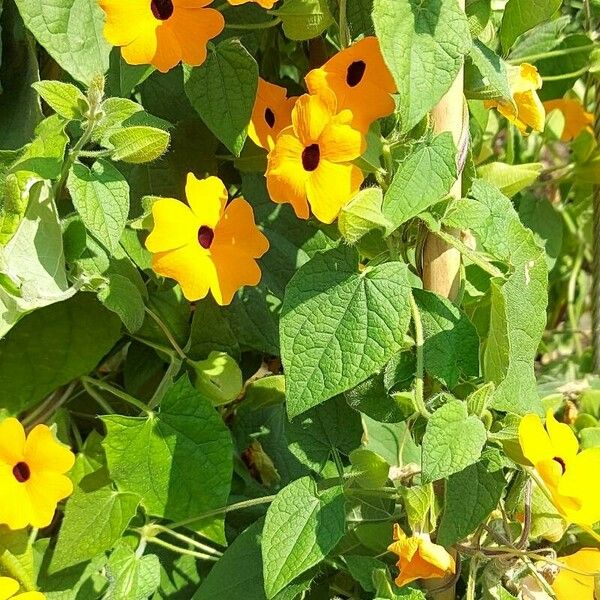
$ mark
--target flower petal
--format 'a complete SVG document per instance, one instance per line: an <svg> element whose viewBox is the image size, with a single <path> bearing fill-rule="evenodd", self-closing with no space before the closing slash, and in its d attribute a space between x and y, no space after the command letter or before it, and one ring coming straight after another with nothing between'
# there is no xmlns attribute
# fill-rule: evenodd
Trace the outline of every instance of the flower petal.
<svg viewBox="0 0 600 600"><path fill-rule="evenodd" d="M144 28L136 38L126 45L123 45L121 51L123 59L129 64L134 65L149 64L153 64L153 59L157 51L158 45L157 30L161 23L155 22L155 28Z"/></svg>
<svg viewBox="0 0 600 600"><path fill-rule="evenodd" d="M169 21L163 21L161 25L156 29L156 50L152 58L151 63L161 72L165 73L177 65L182 59L182 49L178 39L173 28L169 25Z"/></svg>
<svg viewBox="0 0 600 600"><path fill-rule="evenodd" d="M54 516L58 502L66 498L72 494L73 490L73 484L69 478L51 471L37 472L32 471L31 477L24 486L26 488L31 508L31 517L30 522L33 527L42 528L50 525Z"/></svg>
<svg viewBox="0 0 600 600"><path fill-rule="evenodd" d="M539 416L534 414L528 414L521 419L518 432L521 449L524 455L534 466L545 460L552 460L555 455L549 436L545 429Z"/></svg>
<svg viewBox="0 0 600 600"><path fill-rule="evenodd" d="M196 241L199 228L202 224L187 205L175 199L166 198L157 200L152 206L154 225L153 229L146 239L145 246L151 253L163 252L181 247Z"/></svg>
<svg viewBox="0 0 600 600"><path fill-rule="evenodd" d="M190 172L187 177L186 186L186 196L189 204L200 224L215 229L222 215L228 199L228 193L226 188L222 181L217 177L211 176L201 180L198 179Z"/></svg>
<svg viewBox="0 0 600 600"><path fill-rule="evenodd" d="M600 521L600 504L597 500L600 496L600 479L596 476L600 471L600 448L592 448L583 451L567 463L567 467L558 485L558 491L561 495L574 498L580 505L579 510L572 510L567 516L570 521L578 524L591 525Z"/></svg>
<svg viewBox="0 0 600 600"><path fill-rule="evenodd" d="M192 243L185 246L169 251L155 254L152 259L152 268L156 273L176 280L181 286L184 296L190 301L195 301L205 297L208 293L210 287L216 283L216 270L209 253L197 243Z"/></svg>
<svg viewBox="0 0 600 600"><path fill-rule="evenodd" d="M298 139L293 134L291 127L282 132L276 142L275 146L269 155L268 165L266 175L268 192L272 201L279 203L290 203L298 217L304 219L309 218L309 209L306 192L306 186L309 176L302 166L302 153L304 148Z"/></svg>
<svg viewBox="0 0 600 600"><path fill-rule="evenodd" d="M16 464L24 459L24 453L26 438L23 427L17 419L10 417L0 422L0 463L4 463L12 469Z"/></svg>
<svg viewBox="0 0 600 600"><path fill-rule="evenodd" d="M535 90L527 92L514 94L514 100L517 106L518 112L518 121L530 127L536 131L543 131L545 124L545 109Z"/></svg>
<svg viewBox="0 0 600 600"><path fill-rule="evenodd" d="M31 524L32 515L31 506L25 485L17 481L12 472L12 468L4 464L0 464L0 488L3 492L0 495L0 524L6 524L9 529L16 530L22 529Z"/></svg>
<svg viewBox="0 0 600 600"><path fill-rule="evenodd" d="M319 140L322 158L335 162L349 162L354 160L362 155L366 148L366 143L363 135L357 130L347 125L330 124L324 130Z"/></svg>
<svg viewBox="0 0 600 600"><path fill-rule="evenodd" d="M558 600L594 600L594 578L585 576L565 569L561 569L552 584L552 587ZM591 573L600 571L600 550L596 548L584 548L569 556L558 557L558 561L573 569L589 572Z"/></svg>
<svg viewBox="0 0 600 600"><path fill-rule="evenodd" d="M106 21L104 31L104 35L111 44L118 46L126 46L146 33L154 36L154 32L160 23L152 14L150 3L146 0L129 0L125 3L121 0L100 0L99 4L106 14Z"/></svg>
<svg viewBox="0 0 600 600"><path fill-rule="evenodd" d="M339 164L322 159L317 169L311 173L306 186L308 199L312 211L316 218L325 223L332 223L337 217L342 207L357 193L364 178L360 169L352 164Z"/></svg>
<svg viewBox="0 0 600 600"><path fill-rule="evenodd" d="M253 210L250 204L243 198L235 198L227 207L221 220L215 230L215 235L211 250L213 254L220 248L232 248L238 253L254 258L258 258L265 254L269 248L269 243L266 237L257 227L255 223Z"/></svg>
<svg viewBox="0 0 600 600"><path fill-rule="evenodd" d="M211 290L216 301L220 305L229 305L231 302L235 293L243 286L255 286L260 282L261 276L261 271L254 259L246 254L237 251L236 248L221 246L212 250L212 255L216 268L217 277L215 282L211 286Z"/></svg>
<svg viewBox="0 0 600 600"><path fill-rule="evenodd" d="M19 589L20 587L19 583L15 580L11 578L7 577L0 577L0 600L7 600L13 596Z"/></svg>
<svg viewBox="0 0 600 600"><path fill-rule="evenodd" d="M53 432L45 425L39 424L28 434L24 453L25 461L28 465L32 473L39 472L51 471L62 474L67 472L73 467L75 460L74 454L65 446L56 441Z"/></svg>
<svg viewBox="0 0 600 600"><path fill-rule="evenodd" d="M577 455L579 448L579 443L574 433L569 426L556 420L552 411L548 409L546 417L546 427L554 452L554 457L558 457L562 459L566 462Z"/></svg>
<svg viewBox="0 0 600 600"><path fill-rule="evenodd" d="M326 92L320 95L303 95L297 100L292 113L292 121L295 132L303 148L317 142L323 131L337 111L335 97L328 89Z"/></svg>

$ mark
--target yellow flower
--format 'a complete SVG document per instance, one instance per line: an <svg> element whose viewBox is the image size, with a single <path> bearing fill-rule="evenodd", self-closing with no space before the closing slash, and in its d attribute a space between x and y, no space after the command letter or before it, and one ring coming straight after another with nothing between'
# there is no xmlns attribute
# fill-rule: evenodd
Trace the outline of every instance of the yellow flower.
<svg viewBox="0 0 600 600"><path fill-rule="evenodd" d="M594 120L594 115L585 111L583 105L578 100L563 98L544 102L544 108L548 113L554 110L559 110L563 115L565 119L565 124L561 139L566 142L575 139L581 131L593 124Z"/></svg>
<svg viewBox="0 0 600 600"><path fill-rule="evenodd" d="M227 205L228 193L222 181L215 176L198 181L191 172L187 177L186 194L189 206L177 200L168 198L160 199L153 204L154 227L146 241L146 248L153 253L152 266L155 272L178 281L186 298L191 301L202 299L211 291L218 304L225 305L231 303L234 293L245 285L257 285L261 278L261 272L255 260L265 254L269 247L268 239L256 228L252 206L242 198L236 198Z"/></svg>
<svg viewBox="0 0 600 600"><path fill-rule="evenodd" d="M517 67L509 67L508 76L513 101L512 103L502 100L485 100L485 108L495 108L524 134L527 132L528 127L537 131L544 131L545 111L536 91L542 87L542 79L534 65L523 63Z"/></svg>
<svg viewBox="0 0 600 600"><path fill-rule="evenodd" d="M547 412L545 430L538 415L530 414L522 418L519 428L519 440L523 454L533 465L548 489L557 509L568 522L583 525L590 525L600 520L600 479L597 475L600 471L600 448L592 448L579 452L579 446L576 436L568 425L560 423L554 418L551 410Z"/></svg>
<svg viewBox="0 0 600 600"><path fill-rule="evenodd" d="M395 581L397 586L401 587L417 579L427 579L440 578L454 573L456 568L454 558L441 546L431 542L429 535L424 533L418 534L408 537L396 523L393 535L395 541L388 547L388 551L395 553L399 556L398 566L399 574Z"/></svg>
<svg viewBox="0 0 600 600"><path fill-rule="evenodd" d="M308 219L309 215L309 206L316 218L325 223L333 222L341 209L358 191L363 180L361 169L350 163L364 153L365 143L362 134L349 125L353 115L346 109L338 114L335 96L327 90L323 94L316 96L305 95L299 98L292 112L292 125L281 132L270 155L266 174L268 191L272 200L279 203L291 203L298 218Z"/></svg>
<svg viewBox="0 0 600 600"><path fill-rule="evenodd" d="M278 135L283 129L291 125L291 115L293 107L297 99L296 97L287 98L287 93L286 89L266 81L260 77L258 85L257 95L249 127L248 134L254 143L267 150L271 150Z"/></svg>
<svg viewBox="0 0 600 600"><path fill-rule="evenodd" d="M255 3L259 5L265 9L272 9L278 0L228 0L229 4L233 6L237 6L245 4L251 2Z"/></svg>
<svg viewBox="0 0 600 600"><path fill-rule="evenodd" d="M0 577L0 600L45 600L45 596L39 592L26 592L17 594L20 588L19 583L14 579L7 577Z"/></svg>
<svg viewBox="0 0 600 600"><path fill-rule="evenodd" d="M27 437L20 422L13 418L8 418L0 423L0 522L12 529L22 529L29 525L38 528L47 527L52 521L58 502L72 494L73 488L71 480L64 474L70 470L74 463L74 455L70 450L55 440L50 429L44 425L37 425Z"/></svg>
<svg viewBox="0 0 600 600"><path fill-rule="evenodd" d="M581 575L562 568L553 582L552 587L558 600L597 600L594 591L594 577ZM574 569L591 573L600 573L600 549L596 548L584 548L571 555L559 557L558 561Z"/></svg>
<svg viewBox="0 0 600 600"><path fill-rule="evenodd" d="M377 37L367 37L333 56L322 68L312 70L305 78L309 92L318 94L324 89L330 89L336 95L339 110L349 109L353 115L352 126L364 133L368 130L372 122L393 112L396 105L391 94L396 93L396 85L383 59Z"/></svg>
<svg viewBox="0 0 600 600"><path fill-rule="evenodd" d="M208 41L221 33L224 27L224 18L219 11L207 7L212 0L135 0L98 0L106 15L104 35L111 44L122 47L122 56L127 63L135 65L151 64L162 72L166 72L182 61L193 66L201 65L206 59L207 53L206 45Z"/></svg>

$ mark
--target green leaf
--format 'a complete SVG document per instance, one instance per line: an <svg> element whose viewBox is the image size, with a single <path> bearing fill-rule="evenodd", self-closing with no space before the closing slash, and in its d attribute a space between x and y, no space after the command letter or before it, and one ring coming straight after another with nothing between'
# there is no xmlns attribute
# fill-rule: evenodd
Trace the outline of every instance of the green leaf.
<svg viewBox="0 0 600 600"><path fill-rule="evenodd" d="M101 76L107 71L109 64L109 55L111 47L103 35L105 15L99 4L93 0L16 0L17 5L27 27L55 61L76 80L89 85L94 77Z"/></svg>
<svg viewBox="0 0 600 600"><path fill-rule="evenodd" d="M489 22L491 15L491 0L466 0L465 12L467 16L472 37L477 38Z"/></svg>
<svg viewBox="0 0 600 600"><path fill-rule="evenodd" d="M501 162L493 162L481 166L477 168L477 176L498 188L502 193L510 198L536 181L542 171L543 167L543 163L528 163L515 165L511 165Z"/></svg>
<svg viewBox="0 0 600 600"><path fill-rule="evenodd" d="M491 512L495 510L506 486L506 481L502 471L488 461L482 460L461 471L450 476L446 484L445 501L443 514L438 531L437 543L449 547L465 538L486 521Z"/></svg>
<svg viewBox="0 0 600 600"><path fill-rule="evenodd" d="M413 128L440 99L447 92L463 64L464 58L471 46L471 37L467 18L455 0L374 0L373 20L384 58L397 84L399 95L399 110L402 132L406 132Z"/></svg>
<svg viewBox="0 0 600 600"><path fill-rule="evenodd" d="M174 520L186 519L222 506L226 504L232 476L232 445L229 432L210 402L192 387L185 376L170 388L163 399L159 413L151 413L141 419L114 415L103 417L107 432L104 444L110 473L120 490L135 493L142 497L142 504L150 514Z"/></svg>
<svg viewBox="0 0 600 600"><path fill-rule="evenodd" d="M255 99L258 82L258 67L255 60L238 40L231 39L220 43L210 52L206 61L201 67L195 68L184 67L185 92L193 106L207 126L215 135L235 156L239 156L246 140L248 127Z"/></svg>
<svg viewBox="0 0 600 600"><path fill-rule="evenodd" d="M367 268L361 273L357 272L358 255L354 249L341 247L316 256L296 273L287 287L282 314L281 333L282 358L286 375L288 414L293 417L326 400L355 386L372 374L380 370L401 347L408 327L410 312L408 296L408 270L404 263L394 262Z"/></svg>
<svg viewBox="0 0 600 600"><path fill-rule="evenodd" d="M79 213L86 227L109 251L114 252L117 247L129 213L129 185L121 173L109 162L103 159L98 159L90 169L78 162L73 165L67 180L67 187L71 195L75 207Z"/></svg>
<svg viewBox="0 0 600 600"><path fill-rule="evenodd" d="M352 576L361 586L366 592L375 592L372 575L376 569L385 569L386 567L385 563L371 556L349 555L344 557L344 559Z"/></svg>
<svg viewBox="0 0 600 600"><path fill-rule="evenodd" d="M411 431L405 422L391 424L385 423L380 423L367 416L363 416L363 420L365 428L365 432L363 444L365 448L373 451L380 455L392 466L403 466L409 463L415 463L417 464L421 462L421 453L419 448L415 443L411 435Z"/></svg>
<svg viewBox="0 0 600 600"><path fill-rule="evenodd" d="M326 557L344 535L345 525L344 497L340 488L332 488L319 494L315 483L310 477L303 477L290 484L279 493L267 511L262 541L263 561L263 573L267 598L271 599L295 578L319 563Z"/></svg>
<svg viewBox="0 0 600 600"><path fill-rule="evenodd" d="M63 520L51 564L52 571L58 571L93 558L113 548L120 538L131 520L135 515L140 499L134 494L117 492L106 486L88 494L79 488L67 503Z"/></svg>
<svg viewBox="0 0 600 600"><path fill-rule="evenodd" d="M213 351L204 361L189 361L195 372L194 386L216 406L230 403L240 395L243 389L243 374L237 362L226 353Z"/></svg>
<svg viewBox="0 0 600 600"><path fill-rule="evenodd" d="M375 34L372 18L373 4L373 0L355 0L347 4L347 15L348 25L353 39L363 35L367 36Z"/></svg>
<svg viewBox="0 0 600 600"><path fill-rule="evenodd" d="M196 304L196 309L193 315L187 354L193 359L204 359L213 351L223 351L235 358L239 358L240 350L238 339L227 316L219 305L210 296Z"/></svg>
<svg viewBox="0 0 600 600"><path fill-rule="evenodd" d="M486 431L482 422L475 416L468 416L466 404L461 401L451 401L435 411L428 421L423 439L422 450L422 479L424 483L430 482L445 478L464 469L478 460L486 440Z"/></svg>
<svg viewBox="0 0 600 600"><path fill-rule="evenodd" d="M297 418L292 420L287 429L287 437L290 451L304 464L318 473L322 471L333 452L338 450L345 454L349 453L360 445L362 432L360 414L349 407L341 396L337 396L320 405L313 408Z"/></svg>
<svg viewBox="0 0 600 600"><path fill-rule="evenodd" d="M506 280L493 279L490 288L491 307L489 329L484 349L482 366L486 380L494 382L497 386L491 406L496 409L521 414L540 411L540 401L537 390L534 365L541 339L546 325L547 283L548 278L545 253L536 243L532 232L523 226L509 199L490 185L478 180L473 183L471 194L476 200L476 204L483 212L477 220L479 225L473 228L473 233L485 250L509 265L511 272Z"/></svg>
<svg viewBox="0 0 600 600"><path fill-rule="evenodd" d="M2 567L1 571L8 570L11 575L18 577L20 581L30 589L35 589L35 571L34 554L29 543L28 529L16 530L12 530L4 525L0 525L0 563Z"/></svg>
<svg viewBox="0 0 600 600"><path fill-rule="evenodd" d="M509 0L504 10L499 36L502 47L506 54L519 36L539 24L551 18L561 5L562 0Z"/></svg>
<svg viewBox="0 0 600 600"><path fill-rule="evenodd" d="M80 293L68 300L37 310L23 319L0 343L0 387L5 395L2 406L14 415L35 405L51 392L74 379L91 371L120 338L120 323L117 317L103 307L92 294ZM32 377L32 365L35 370Z"/></svg>
<svg viewBox="0 0 600 600"><path fill-rule="evenodd" d="M334 23L328 4L326 0L286 0L281 8L272 12L282 19L283 30L287 38L296 41L302 41L314 38L322 34L328 27Z"/></svg>
<svg viewBox="0 0 600 600"><path fill-rule="evenodd" d="M132 127L127 127L113 133L109 138L109 143L115 148L111 156L113 160L136 164L150 162L162 156L167 149L170 139L169 134L164 130L152 127L144 126L136 126Z"/></svg>
<svg viewBox="0 0 600 600"><path fill-rule="evenodd" d="M498 55L480 41L475 40L465 65L465 94L467 98L484 99L498 98L510 103L513 101L508 78L506 64Z"/></svg>
<svg viewBox="0 0 600 600"><path fill-rule="evenodd" d="M152 554L139 556L125 544L121 544L110 556L107 565L107 577L110 583L102 600L147 600L157 589L160 583L160 563L158 557Z"/></svg>
<svg viewBox="0 0 600 600"><path fill-rule="evenodd" d="M359 191L341 210L338 220L338 225L340 232L345 240L351 245L357 244L362 237L371 231L376 230L386 231L392 226L382 213L383 193L381 189L376 187L372 187Z"/></svg>
<svg viewBox="0 0 600 600"><path fill-rule="evenodd" d="M445 133L414 146L403 160L396 172L390 186L384 195L383 210L384 215L392 224L396 228L441 200L448 194L457 177L456 156L456 149L451 134Z"/></svg>
<svg viewBox="0 0 600 600"><path fill-rule="evenodd" d="M120 318L130 333L134 333L141 328L145 317L145 310L144 299L135 284L131 282L128 278L118 274L114 273L110 274L108 282L102 287L98 293L98 299L110 310L116 313Z"/></svg>
<svg viewBox="0 0 600 600"><path fill-rule="evenodd" d="M351 464L356 471L360 473L355 479L356 483L362 488L367 489L378 489L384 486L388 479L388 475L390 466L381 456L376 453L366 449L361 448L352 451L349 456Z"/></svg>
<svg viewBox="0 0 600 600"><path fill-rule="evenodd" d="M89 109L87 100L81 91L75 86L71 84L57 81L46 80L34 83L33 87L49 106L59 115L70 120L81 120Z"/></svg>
<svg viewBox="0 0 600 600"><path fill-rule="evenodd" d="M28 192L24 198L28 203L27 210L14 235L4 248L0 248L0 338L4 335L26 314L38 308L68 299L75 294L76 289L69 286L66 275L63 248L62 234L49 183L26 179Z"/></svg>
<svg viewBox="0 0 600 600"><path fill-rule="evenodd" d="M426 372L451 389L458 383L461 374L467 377L479 375L479 339L475 328L466 315L462 312L447 299L428 291L413 288L413 294L420 310L425 339L423 347Z"/></svg>

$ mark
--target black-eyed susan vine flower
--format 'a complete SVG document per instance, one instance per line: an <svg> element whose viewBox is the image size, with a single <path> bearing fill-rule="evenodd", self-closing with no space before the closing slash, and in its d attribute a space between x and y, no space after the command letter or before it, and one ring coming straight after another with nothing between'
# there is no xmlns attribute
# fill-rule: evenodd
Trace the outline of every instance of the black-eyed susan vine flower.
<svg viewBox="0 0 600 600"><path fill-rule="evenodd" d="M261 271L256 261L266 253L269 247L268 239L256 226L252 207L244 198L235 198L227 205L228 193L222 181L217 176L199 180L191 173L187 177L186 190L187 204L175 199L167 198L157 200L153 205L154 228L145 241L147 249L153 253L152 266L156 273L174 279L180 284L186 298L191 301L202 299L211 291L218 304L225 305L231 303L234 295L241 287L257 285L261 278Z"/></svg>
<svg viewBox="0 0 600 600"><path fill-rule="evenodd" d="M542 88L542 79L535 66L523 62L520 66L509 67L508 76L513 102L498 99L484 101L485 108L495 108L524 134L530 129L537 131L543 131L545 122L545 109L537 94L537 90Z"/></svg>
<svg viewBox="0 0 600 600"><path fill-rule="evenodd" d="M45 600L46 597L41 593L36 591L32 591L19 593L20 585L16 580L9 577L0 577L0 600Z"/></svg>
<svg viewBox="0 0 600 600"><path fill-rule="evenodd" d="M65 474L71 469L74 463L74 455L70 450L55 440L52 431L45 425L37 425L27 436L20 422L12 417L0 422L0 523L6 525L11 529L21 529L31 525L37 528L47 527L52 521L58 502L69 496L73 490L73 484Z"/></svg>
<svg viewBox="0 0 600 600"><path fill-rule="evenodd" d="M245 4L252 2L257 4L261 7L265 9L272 9L279 0L228 0L229 4L233 6L237 6Z"/></svg>
<svg viewBox="0 0 600 600"><path fill-rule="evenodd" d="M394 542L388 547L388 551L398 555L399 559L397 566L400 571L394 583L400 587L419 579L431 579L440 578L450 574L454 574L456 567L454 558L441 546L433 543L428 533L415 533L410 537L406 535L399 525L395 523L393 533Z"/></svg>
<svg viewBox="0 0 600 600"><path fill-rule="evenodd" d="M341 209L358 191L363 180L362 170L350 162L361 156L365 149L365 140L360 132L349 125L353 114L348 110L343 110L338 115L336 99L332 92L326 90L320 95L304 95L298 99L292 113L292 125L281 132L269 156L266 175L269 194L272 200L278 203L290 203L299 218L307 219L311 211L323 223L333 223Z"/></svg>
<svg viewBox="0 0 600 600"><path fill-rule="evenodd" d="M224 27L224 18L219 11L207 7L213 0L126 0L98 0L106 15L104 35L111 44L121 47L122 56L127 63L135 65L150 64L162 72L166 72L182 61L193 66L201 65L207 58L207 42L221 33Z"/></svg>
<svg viewBox="0 0 600 600"><path fill-rule="evenodd" d="M549 492L557 509L567 522L589 526L600 520L600 479L597 475L600 471L600 448L591 448L579 452L579 442L569 426L557 421L550 410L546 416L546 428L539 417L533 414L526 415L521 421L519 427L519 441L524 456L530 461Z"/></svg>
<svg viewBox="0 0 600 600"><path fill-rule="evenodd" d="M564 115L565 122L564 128L561 136L561 140L566 142L574 139L585 129L591 126L594 121L594 115L586 111L580 101L568 98L562 98L544 102L544 107L547 113L549 113L554 110L558 110Z"/></svg>
<svg viewBox="0 0 600 600"><path fill-rule="evenodd" d="M257 94L248 131L249 136L255 144L267 150L271 150L279 133L285 128L291 125L291 112L298 97L287 97L287 90L282 87L268 82L260 77L258 85Z"/></svg>
<svg viewBox="0 0 600 600"><path fill-rule="evenodd" d="M552 584L553 590L556 596L557 600L596 600L594 574L600 575L600 549L596 548L583 548L571 555L559 557L558 562L564 564L567 568L561 569ZM587 572L589 575L582 574Z"/></svg>
<svg viewBox="0 0 600 600"><path fill-rule="evenodd" d="M389 115L394 111L395 103L392 94L396 92L396 85L384 61L377 38L367 37L333 56L323 67L310 71L305 78L309 92L317 94L324 89L330 89L337 96L338 110L349 109L353 115L352 126L365 133L376 119Z"/></svg>

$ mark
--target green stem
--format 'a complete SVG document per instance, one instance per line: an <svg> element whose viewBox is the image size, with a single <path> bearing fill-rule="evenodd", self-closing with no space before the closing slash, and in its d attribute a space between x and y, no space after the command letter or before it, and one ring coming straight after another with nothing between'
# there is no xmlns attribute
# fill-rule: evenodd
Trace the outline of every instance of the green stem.
<svg viewBox="0 0 600 600"><path fill-rule="evenodd" d="M172 356L170 363L152 397L148 405L149 409L153 409L160 404L174 377L181 367L182 362L177 356Z"/></svg>
<svg viewBox="0 0 600 600"><path fill-rule="evenodd" d="M414 328L416 349L416 365L415 388L415 406L420 414L427 418L431 415L425 404L424 399L424 335L421 317L417 304L412 293L409 293L409 300Z"/></svg>
<svg viewBox="0 0 600 600"><path fill-rule="evenodd" d="M177 532L167 527L160 525L153 526L159 531L170 535L180 541L186 543L195 547L203 552L207 554L213 555L217 557L221 557L223 553L190 537Z"/></svg>
<svg viewBox="0 0 600 600"><path fill-rule="evenodd" d="M266 29L274 27L281 23L281 18L278 17L269 21L261 23L245 24L241 24L229 23L225 25L226 29L239 30L255 30Z"/></svg>
<svg viewBox="0 0 600 600"><path fill-rule="evenodd" d="M494 277L503 277L504 275L499 269L489 262L481 257L479 253L470 249L461 241L452 235L441 230L439 231L433 231L432 233L443 240L448 244L460 251L465 256L475 264Z"/></svg>
<svg viewBox="0 0 600 600"><path fill-rule="evenodd" d="M518 65L526 62L530 63L547 58L559 57L584 52L590 52L590 46L579 46L581 47L568 48L559 50L555 50L533 54L527 56L509 60L508 64Z"/></svg>
<svg viewBox="0 0 600 600"><path fill-rule="evenodd" d="M478 556L474 556L471 560L470 565L467 588L465 600L476 600L476 591L477 573L479 569L479 560L480 560Z"/></svg>
<svg viewBox="0 0 600 600"><path fill-rule="evenodd" d="M158 545L179 554L190 556L198 559L218 562L219 558L218 557L198 552L171 544L170 543L155 537L146 538L147 543Z"/></svg>
<svg viewBox="0 0 600 600"><path fill-rule="evenodd" d="M80 378L83 385L90 384L95 386L111 394L116 397L148 414L152 412L145 404L123 391L103 381L92 378L88 376L84 376Z"/></svg>
<svg viewBox="0 0 600 600"><path fill-rule="evenodd" d="M145 306L145 311L156 323L165 335L172 346L177 353L183 360L187 360L187 356L176 341L171 333L160 317L149 308Z"/></svg>
<svg viewBox="0 0 600 600"><path fill-rule="evenodd" d="M577 78L589 72L589 66L587 66L572 72L559 75L551 76L543 76L542 79L544 81L558 81L568 79Z"/></svg>
<svg viewBox="0 0 600 600"><path fill-rule="evenodd" d="M350 44L350 39L347 18L347 0L339 0L339 18L340 40L340 44L342 49L347 48Z"/></svg>
<svg viewBox="0 0 600 600"><path fill-rule="evenodd" d="M93 389L91 385L83 381L82 383L83 388L91 398L93 398L103 411L107 414L115 414L115 412L107 401L97 392ZM71 413L80 417L79 413L73 412ZM95 418L93 414L91 418Z"/></svg>
<svg viewBox="0 0 600 600"><path fill-rule="evenodd" d="M270 503L275 499L276 495L270 495L272 496L267 496L243 501L217 509L203 513L197 516L183 520L170 524L170 529L176 529L182 527L187 527L192 524L217 516L223 515L235 511L260 505Z"/></svg>

